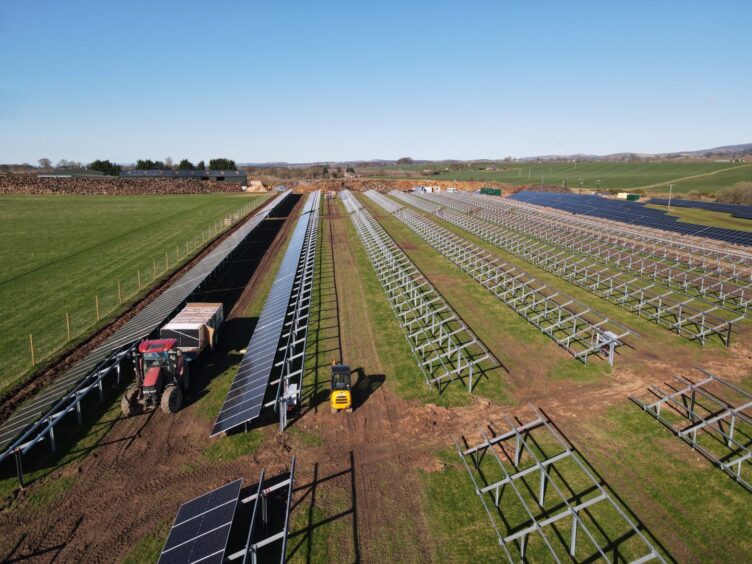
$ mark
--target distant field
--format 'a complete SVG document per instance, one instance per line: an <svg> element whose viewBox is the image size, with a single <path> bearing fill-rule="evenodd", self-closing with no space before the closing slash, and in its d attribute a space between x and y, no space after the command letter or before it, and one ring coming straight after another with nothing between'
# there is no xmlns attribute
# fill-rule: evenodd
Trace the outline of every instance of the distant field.
<svg viewBox="0 0 752 564"><path fill-rule="evenodd" d="M223 229L222 220L235 212L258 205L264 197L241 194L213 194L209 195L133 196L0 196L0 303L3 307L0 322L0 392L17 383L31 368L29 333L33 335L37 363L51 356L67 342L66 314L68 312L73 339L97 326L96 299L97 295L102 318L125 307L125 303L139 293L137 276L140 271L142 290L159 277L192 254L211 226Z"/></svg>
<svg viewBox="0 0 752 564"><path fill-rule="evenodd" d="M752 163L599 163L507 164L499 163L497 171L475 170L446 171L426 178L441 180L484 181L497 181L515 185L540 183L561 185L565 180L570 188L643 189L655 192L668 192L671 183L674 192L681 193L695 190L701 193L710 193L738 182L752 180ZM417 172L435 167L424 165L411 165L407 167L390 167L386 168Z"/></svg>

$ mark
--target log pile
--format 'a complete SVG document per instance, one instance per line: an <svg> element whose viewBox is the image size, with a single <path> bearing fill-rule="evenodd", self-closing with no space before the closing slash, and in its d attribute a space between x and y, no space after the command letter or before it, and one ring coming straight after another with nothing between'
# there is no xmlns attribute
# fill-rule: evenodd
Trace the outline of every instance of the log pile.
<svg viewBox="0 0 752 564"><path fill-rule="evenodd" d="M236 183L206 181L191 179L124 179L113 177L79 178L39 178L27 175L0 175L0 194L28 194L45 195L49 194L72 195L153 195L176 194L205 194L223 192L241 192L241 186Z"/></svg>

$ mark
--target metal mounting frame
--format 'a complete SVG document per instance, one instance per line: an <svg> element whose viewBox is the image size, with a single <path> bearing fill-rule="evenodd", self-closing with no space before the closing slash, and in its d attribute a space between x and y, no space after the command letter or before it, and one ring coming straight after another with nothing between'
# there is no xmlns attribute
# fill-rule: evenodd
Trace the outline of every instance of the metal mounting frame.
<svg viewBox="0 0 752 564"><path fill-rule="evenodd" d="M471 447L463 436L455 443L458 453L497 536L498 542L509 562L525 561L530 539L540 539L552 561L589 561L599 558L610 560L608 553L615 550L598 521L599 515L618 516L624 531L618 540L633 543L628 547L638 555L630 562L665 561L622 507L615 501L602 482L581 458L575 449L555 428L548 418L538 408L530 407L534 415L524 422L503 417L508 429L503 432L481 431L482 442ZM509 522L521 513L524 517L521 523ZM621 561L625 556L616 553L612 560ZM483 459L490 455L492 460L484 467ZM587 485L573 489L576 480ZM585 541L587 554L578 540Z"/></svg>
<svg viewBox="0 0 752 564"><path fill-rule="evenodd" d="M380 283L401 326L417 363L424 375L427 385L437 387L440 392L453 379L467 380L468 391L472 392L474 377L486 373L486 361L498 362L478 338L467 326L370 213L358 203L349 191L342 191L341 197L375 271Z"/></svg>
<svg viewBox="0 0 752 564"><path fill-rule="evenodd" d="M617 238L588 226L567 221L547 213L539 207L530 207L514 200L484 198L467 194L451 195L433 194L431 199L463 212L468 213L505 228L514 230L586 256L593 257L635 274L644 279L659 283L717 305L745 313L752 301L752 280L741 281L728 274L692 268L688 264L647 255L636 248L634 242L631 246L623 243L623 238Z"/></svg>
<svg viewBox="0 0 752 564"><path fill-rule="evenodd" d="M648 398L642 399L635 395L629 395L630 399L718 467L752 493L752 479L749 474L752 469L752 394L733 384L702 369L698 368L703 377L696 382L681 376L676 376L662 387L649 386L647 390Z"/></svg>
<svg viewBox="0 0 752 564"><path fill-rule="evenodd" d="M298 405L302 392L302 380L304 371L309 320L314 281L320 210L320 190L314 193L314 200L300 259L292 289L289 309L287 315L289 319L284 326L288 331L281 336L280 351L284 351L282 359L274 366L283 368L278 380L274 407L279 416L279 428L281 432L286 428L288 420L288 405ZM296 389L290 387L291 381L298 385Z"/></svg>
<svg viewBox="0 0 752 564"><path fill-rule="evenodd" d="M227 556L226 559L231 562L242 558L243 563L257 564L259 560L258 550L274 543L281 542L281 550L280 563L283 564L287 561L286 548L289 531L289 519L292 506L292 496L294 484L296 460L293 456L291 461L290 470L287 478L265 487L265 470L261 469L258 485L255 493L250 496L240 499L241 503L253 503L250 516L250 523L244 548ZM268 512L269 494L286 487L287 491L283 522L281 530L271 533L266 530L268 525ZM264 530L259 534L259 522Z"/></svg>
<svg viewBox="0 0 752 564"><path fill-rule="evenodd" d="M440 218L496 246L560 277L639 316L652 321L684 337L704 344L708 337L716 335L727 347L730 343L732 324L744 316L733 319L725 319L714 314L729 311L715 305L700 310L697 299L643 280L615 268L598 263L588 257L574 256L568 251L552 248L546 243L533 239L526 235L506 229L470 215L441 206L438 211L433 203L431 208L423 208ZM395 191L394 196L407 200L418 207L427 200Z"/></svg>
<svg viewBox="0 0 752 564"><path fill-rule="evenodd" d="M385 196L370 190L366 195L381 206L390 211L418 235L487 290L579 360L586 364L590 355L605 355L610 365L613 365L615 349L632 331L567 295L551 289L527 272L505 262L414 211L395 204Z"/></svg>

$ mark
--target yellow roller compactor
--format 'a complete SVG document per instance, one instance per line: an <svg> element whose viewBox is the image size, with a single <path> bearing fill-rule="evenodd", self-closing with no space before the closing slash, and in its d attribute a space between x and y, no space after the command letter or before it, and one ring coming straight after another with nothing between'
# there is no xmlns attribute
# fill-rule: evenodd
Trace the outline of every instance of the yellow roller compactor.
<svg viewBox="0 0 752 564"><path fill-rule="evenodd" d="M341 364L337 364L333 361L331 367L330 394L330 403L331 411L334 413L344 410L352 413L351 373L349 365Z"/></svg>

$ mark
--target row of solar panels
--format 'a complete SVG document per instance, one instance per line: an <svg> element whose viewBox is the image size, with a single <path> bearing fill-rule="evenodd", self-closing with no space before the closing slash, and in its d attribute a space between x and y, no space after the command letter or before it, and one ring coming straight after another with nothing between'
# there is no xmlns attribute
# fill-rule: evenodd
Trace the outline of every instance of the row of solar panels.
<svg viewBox="0 0 752 564"><path fill-rule="evenodd" d="M514 200L562 210L577 214L593 217L618 221L633 225L669 231L687 235L697 236L741 245L752 246L752 233L726 228L704 226L678 221L677 217L667 215L666 211L647 207L641 203L609 199L598 196L561 193L522 191L509 197Z"/></svg>
<svg viewBox="0 0 752 564"><path fill-rule="evenodd" d="M752 206L747 205L733 204L676 199L653 198L648 201L649 204L668 206L669 205L677 207L700 209L731 214L733 217L752 220Z"/></svg>
<svg viewBox="0 0 752 564"><path fill-rule="evenodd" d="M243 478L234 481L183 504L178 511L157 564L188 564L200 562L204 564L220 564L226 560L256 561L261 557L263 561L268 561L270 555L260 551L276 542L281 542L280 562L286 562L286 549L292 493L294 485L295 460L293 456L289 473L284 474L283 479L265 483L263 469L257 484L251 488L252 493L240 500ZM248 531L243 537L245 541L238 551L225 557L231 532L234 526L238 529L247 527ZM280 506L282 516L278 523L269 523L269 507L275 492L283 494L275 504ZM253 504L244 524L239 518L237 508L239 502ZM273 527L279 530L275 533L269 529Z"/></svg>
<svg viewBox="0 0 752 564"><path fill-rule="evenodd" d="M12 453L16 447L34 439L47 424L46 419L51 414L64 410L68 402L75 401L77 392L88 385L90 376L96 373L98 368L105 364L112 355L126 347L146 337L177 311L188 298L246 238L291 192L287 191L272 200L223 241L153 301L82 359L75 363L35 396L32 400L20 406L0 427L0 462Z"/></svg>
<svg viewBox="0 0 752 564"><path fill-rule="evenodd" d="M257 323L235 377L210 435L212 437L244 424L258 417L262 409L265 394L275 362L290 302L293 285L301 258L306 234L310 221L318 221L318 193L308 194L303 210L294 230L269 294L265 302Z"/></svg>

